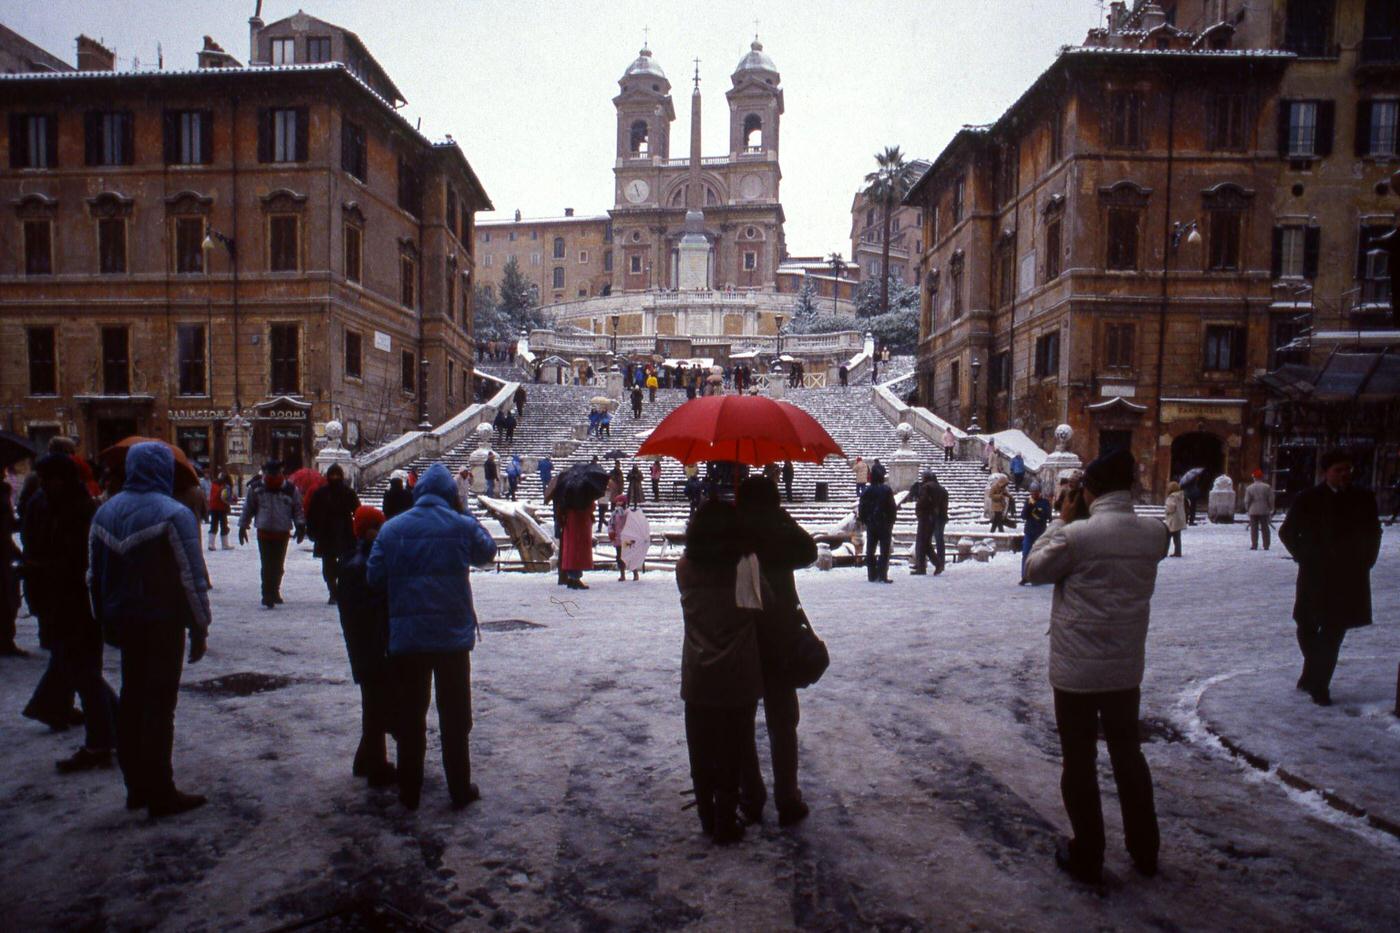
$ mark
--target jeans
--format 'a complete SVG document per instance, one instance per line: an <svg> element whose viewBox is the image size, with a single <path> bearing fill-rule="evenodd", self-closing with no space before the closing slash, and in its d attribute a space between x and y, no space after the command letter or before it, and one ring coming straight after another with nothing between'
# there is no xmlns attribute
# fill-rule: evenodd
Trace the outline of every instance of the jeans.
<svg viewBox="0 0 1400 933"><path fill-rule="evenodd" d="M1260 516L1249 515L1249 526L1251 549L1258 548L1260 532L1262 532L1264 550L1269 550L1271 542L1271 516L1264 515Z"/></svg>
<svg viewBox="0 0 1400 933"><path fill-rule="evenodd" d="M1024 582L1025 577L1025 566L1030 552L1035 542L1043 532L1043 530L1033 532L1027 531L1023 533L1022 550L1021 577Z"/></svg>
<svg viewBox="0 0 1400 933"><path fill-rule="evenodd" d="M1182 553L1181 547L1182 543L1182 530L1177 530L1169 533L1169 537L1174 547L1173 556L1181 557Z"/></svg>
<svg viewBox="0 0 1400 933"><path fill-rule="evenodd" d="M1311 693L1327 692L1338 661L1339 652L1345 636L1345 629L1297 623L1297 640L1304 660L1299 686Z"/></svg>
<svg viewBox="0 0 1400 933"><path fill-rule="evenodd" d="M209 528L209 533L212 535L218 533L225 537L229 534L228 511L211 511L208 516Z"/></svg>
<svg viewBox="0 0 1400 933"><path fill-rule="evenodd" d="M868 581L887 580L891 548L892 528L879 531L867 529L866 542L866 565ZM876 555L877 547L879 551L878 560Z"/></svg>
<svg viewBox="0 0 1400 933"><path fill-rule="evenodd" d="M926 572L928 560L932 558L936 572L941 574L945 565L944 527L947 519L931 516L918 516L915 547L914 570L921 573Z"/></svg>
<svg viewBox="0 0 1400 933"><path fill-rule="evenodd" d="M284 572L285 558L289 543L287 538L270 539L258 537L258 546L260 558L262 599L265 604L275 602L280 596L280 587Z"/></svg>
<svg viewBox="0 0 1400 933"><path fill-rule="evenodd" d="M1140 688L1087 694L1054 690L1054 708L1063 756L1061 784L1062 796L1072 826L1071 860L1083 868L1100 869L1103 863L1105 843L1102 809L1097 777L1097 737L1101 721L1121 805L1126 847L1136 864L1155 866L1160 843L1150 771L1140 748L1139 725Z"/></svg>
<svg viewBox="0 0 1400 933"><path fill-rule="evenodd" d="M122 680L117 723L118 758L129 795L148 802L159 802L175 793L172 760L175 712L184 656L185 630L173 621L151 622L144 620L139 624L122 626L121 664Z"/></svg>
<svg viewBox="0 0 1400 933"><path fill-rule="evenodd" d="M454 802L466 802L471 778L468 736L472 726L470 652L465 651L411 654L394 657L394 676L399 680L401 696L398 742L398 773L401 800L416 807L421 791L426 750L426 719L435 682L443 765L450 794Z"/></svg>
<svg viewBox="0 0 1400 933"><path fill-rule="evenodd" d="M487 475L485 482L486 482L486 495L489 497L494 497L495 495L496 479Z"/></svg>

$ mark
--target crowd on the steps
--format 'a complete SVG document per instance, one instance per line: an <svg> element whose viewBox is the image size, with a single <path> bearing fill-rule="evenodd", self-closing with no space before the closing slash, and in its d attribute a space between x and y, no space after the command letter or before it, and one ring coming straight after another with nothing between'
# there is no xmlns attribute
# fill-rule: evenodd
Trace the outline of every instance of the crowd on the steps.
<svg viewBox="0 0 1400 933"><path fill-rule="evenodd" d="M160 441L133 444L121 469L94 473L67 439L58 439L19 488L12 473L0 487L2 653L25 654L13 641L21 591L51 658L23 714L59 732L82 725L84 744L56 766L64 773L121 766L129 806L162 818L201 806L205 797L176 789L171 759L182 665L198 663L210 642L209 578L197 515L208 517L207 553L229 549L227 517L237 496L221 470L180 493L174 450ZM400 802L412 810L420 804L430 699L436 693L444 769L453 806L464 807L481 797L470 768L471 656L477 629L469 568L491 563L497 545L465 506L457 481L442 464L392 483L382 511L362 505L335 466L302 489L272 460L244 492L238 543L258 542L263 607L276 609L288 543L311 537L331 603L337 603L352 675L361 690L362 730L350 769L374 786L397 785ZM778 464L750 476L734 463L720 485L734 496L704 495L691 514L676 575L684 626L680 687L696 808L703 831L721 845L741 839L745 825L762 819L767 798L755 742L757 704L763 702L778 823L789 826L809 815L798 781L798 689L815 683L826 667L826 650L807 619L792 574L817 560L817 543L783 510ZM1131 453L1119 449L1062 478L1052 500L1034 481L1019 516L1024 524L1021 583L1052 585L1049 674L1063 759L1062 791L1073 832L1055 859L1080 882L1100 883L1105 843L1095 761L1098 734L1104 735L1119 791L1127 850L1139 872L1155 875L1160 845L1150 773L1138 743L1138 713L1150 608L1158 562L1176 549L1187 509L1170 502L1163 520L1135 514L1132 493L1138 469ZM1370 578L1382 537L1375 496L1352 483L1353 454L1337 449L1321 457L1322 482L1298 496L1277 535L1298 565L1294 619L1304 666L1297 686L1325 707L1345 632L1371 623ZM890 538L898 503L878 459L862 474L858 511L866 530L866 579L889 583ZM918 529L912 574L944 571L948 493L929 469L910 491ZM638 463L626 474L616 461L605 480L620 581L641 566L623 555L646 478ZM593 509L563 508L556 512L561 578L578 589L593 560ZM1258 473L1244 494L1253 545L1269 549L1274 494ZM104 644L121 652L119 695L102 676ZM988 499L1011 494L994 478ZM1010 514L1012 504L990 501L989 510Z"/></svg>

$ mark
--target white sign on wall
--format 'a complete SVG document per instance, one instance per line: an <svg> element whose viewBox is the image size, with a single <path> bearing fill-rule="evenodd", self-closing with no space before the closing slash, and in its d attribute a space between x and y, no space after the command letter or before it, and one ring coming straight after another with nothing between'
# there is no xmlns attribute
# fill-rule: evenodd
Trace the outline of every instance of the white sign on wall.
<svg viewBox="0 0 1400 933"><path fill-rule="evenodd" d="M392 348L390 335L375 330L374 335L374 345L376 349L386 352L390 352Z"/></svg>
<svg viewBox="0 0 1400 933"><path fill-rule="evenodd" d="M1032 290L1035 284L1036 258L1036 252L1032 249L1021 258L1019 271L1018 294L1023 295Z"/></svg>

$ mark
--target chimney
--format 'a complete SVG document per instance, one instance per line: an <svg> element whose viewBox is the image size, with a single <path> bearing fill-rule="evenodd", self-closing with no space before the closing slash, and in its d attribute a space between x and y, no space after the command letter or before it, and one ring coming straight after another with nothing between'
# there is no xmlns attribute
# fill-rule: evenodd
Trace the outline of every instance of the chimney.
<svg viewBox="0 0 1400 933"><path fill-rule="evenodd" d="M570 207L566 207L564 210L564 217L574 217L574 208Z"/></svg>
<svg viewBox="0 0 1400 933"><path fill-rule="evenodd" d="M199 69L213 69L231 67L239 67L239 63L216 42L206 34L203 38L203 48L197 53L197 64Z"/></svg>
<svg viewBox="0 0 1400 933"><path fill-rule="evenodd" d="M88 72L96 72L100 71L109 72L115 71L115 54L100 43L84 35L80 35L76 40L77 48L77 67L79 71Z"/></svg>
<svg viewBox="0 0 1400 933"><path fill-rule="evenodd" d="M259 64L258 55L258 37L265 24L259 15L262 2L258 2L258 11L248 20L250 33L249 64L254 65Z"/></svg>
<svg viewBox="0 0 1400 933"><path fill-rule="evenodd" d="M1110 34L1115 34L1121 32L1124 22L1127 17L1126 3L1121 0L1114 0L1110 5L1108 17L1108 28Z"/></svg>
<svg viewBox="0 0 1400 933"><path fill-rule="evenodd" d="M1150 1L1142 8L1140 18L1142 30L1149 32L1167 22L1167 17L1162 7L1156 3Z"/></svg>

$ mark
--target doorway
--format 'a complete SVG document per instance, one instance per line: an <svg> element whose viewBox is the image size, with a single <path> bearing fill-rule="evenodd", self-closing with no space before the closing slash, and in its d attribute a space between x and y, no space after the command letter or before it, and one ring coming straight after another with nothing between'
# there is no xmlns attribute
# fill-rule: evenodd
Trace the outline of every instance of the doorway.
<svg viewBox="0 0 1400 933"><path fill-rule="evenodd" d="M1101 429L1099 432L1098 457L1103 457L1119 450L1126 450L1132 453L1132 442L1133 432L1129 430Z"/></svg>
<svg viewBox="0 0 1400 933"><path fill-rule="evenodd" d="M303 431L299 428L281 428L273 427L270 431L270 456L282 464L285 473L289 473L299 469L303 463Z"/></svg>
<svg viewBox="0 0 1400 933"><path fill-rule="evenodd" d="M1277 447L1275 479L1277 506L1286 508L1298 494L1314 485L1318 449L1315 445L1288 444Z"/></svg>
<svg viewBox="0 0 1400 933"><path fill-rule="evenodd" d="M1170 476L1176 479L1189 470L1200 468L1204 471L1198 483L1198 488L1208 492L1214 479L1223 472L1224 458L1224 443L1219 436L1206 432L1191 432L1178 437L1172 442Z"/></svg>
<svg viewBox="0 0 1400 933"><path fill-rule="evenodd" d="M103 417L97 419L96 426L97 445L94 453L98 453L114 445L123 439L138 433L136 420L132 418L119 418Z"/></svg>

